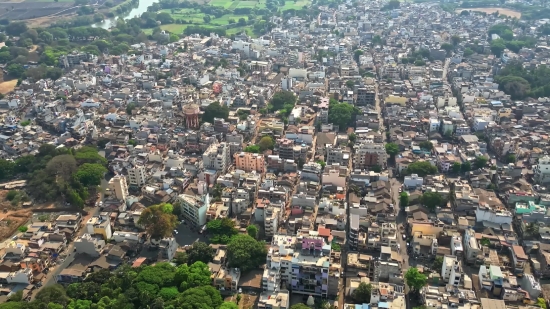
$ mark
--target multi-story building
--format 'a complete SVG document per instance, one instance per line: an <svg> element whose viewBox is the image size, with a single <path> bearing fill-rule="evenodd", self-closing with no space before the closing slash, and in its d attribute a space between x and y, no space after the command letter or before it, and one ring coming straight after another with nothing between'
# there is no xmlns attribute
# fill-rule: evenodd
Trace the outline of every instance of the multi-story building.
<svg viewBox="0 0 550 309"><path fill-rule="evenodd" d="M375 100L376 96L375 87L371 85L368 85L364 87L360 87L356 89L357 94L356 105L359 106L375 105Z"/></svg>
<svg viewBox="0 0 550 309"><path fill-rule="evenodd" d="M180 204L182 216L188 220L192 224L196 226L201 226L206 223L207 213L208 208L210 204L210 197L207 191L204 183L198 187L198 195L180 194L176 200L176 204Z"/></svg>
<svg viewBox="0 0 550 309"><path fill-rule="evenodd" d="M348 243L352 249L357 248L359 239L359 235L360 223L359 224L360 219L359 215L355 214L350 214L350 231L348 234L348 240L347 238Z"/></svg>
<svg viewBox="0 0 550 309"><path fill-rule="evenodd" d="M235 165L236 169L243 170L247 172L255 171L261 173L265 172L265 162L263 154L249 153L241 152L234 154Z"/></svg>
<svg viewBox="0 0 550 309"><path fill-rule="evenodd" d="M87 222L86 227L87 233L91 235L101 235L105 241L111 240L112 234L111 223L109 213L101 213L100 215L91 217Z"/></svg>
<svg viewBox="0 0 550 309"><path fill-rule="evenodd" d="M300 144L296 144L290 139L283 138L277 140L277 146L279 157L283 159L291 159L296 161L300 159L305 160L308 151L308 147Z"/></svg>
<svg viewBox="0 0 550 309"><path fill-rule="evenodd" d="M128 173L129 184L130 186L134 186L140 188L146 183L147 180L146 167L137 165L135 166L127 169Z"/></svg>
<svg viewBox="0 0 550 309"><path fill-rule="evenodd" d="M211 144L203 154L203 167L206 169L213 169L218 171L225 172L231 163L230 156L230 149L228 144L224 142L217 144Z"/></svg>
<svg viewBox="0 0 550 309"><path fill-rule="evenodd" d="M277 207L277 204L268 204L264 209L264 228L266 237L271 237L277 233L279 225L281 221L281 214L282 216L281 208Z"/></svg>
<svg viewBox="0 0 550 309"><path fill-rule="evenodd" d="M357 144L354 147L355 151L354 158L354 169L362 169L367 168L373 166L380 166L381 168L385 168L387 163L387 154L383 143L376 143L371 140L367 140Z"/></svg>
<svg viewBox="0 0 550 309"><path fill-rule="evenodd" d="M128 187L126 182L126 178L120 175L115 176L109 180L109 187L112 192L113 192L116 199L120 200L125 201L128 195L129 195L128 191Z"/></svg>
<svg viewBox="0 0 550 309"><path fill-rule="evenodd" d="M460 282L462 270L461 269L460 262L456 256L450 255L446 255L443 260L441 275L444 281L455 286L458 286Z"/></svg>
<svg viewBox="0 0 550 309"><path fill-rule="evenodd" d="M550 156L545 156L541 158L539 158L538 164L533 167L534 176L534 180L538 183L541 184L545 184L550 182Z"/></svg>
<svg viewBox="0 0 550 309"><path fill-rule="evenodd" d="M350 157L351 155L349 151L345 149L335 146L331 145L327 145L325 151L326 149L327 162L326 160L327 165L338 164L342 166L348 166Z"/></svg>

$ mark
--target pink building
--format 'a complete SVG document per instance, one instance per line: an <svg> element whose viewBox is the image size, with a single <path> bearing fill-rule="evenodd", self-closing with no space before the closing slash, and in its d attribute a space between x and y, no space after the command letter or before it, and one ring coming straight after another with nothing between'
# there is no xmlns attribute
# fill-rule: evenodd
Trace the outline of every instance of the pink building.
<svg viewBox="0 0 550 309"><path fill-rule="evenodd" d="M235 165L237 169L243 170L247 172L255 171L261 173L265 172L265 163L264 156L260 154L252 153L248 153L242 152L234 154Z"/></svg>

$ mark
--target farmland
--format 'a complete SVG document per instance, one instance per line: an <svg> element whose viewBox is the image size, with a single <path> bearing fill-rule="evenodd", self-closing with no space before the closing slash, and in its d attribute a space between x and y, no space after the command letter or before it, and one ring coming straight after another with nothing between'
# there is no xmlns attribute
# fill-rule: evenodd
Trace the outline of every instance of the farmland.
<svg viewBox="0 0 550 309"><path fill-rule="evenodd" d="M456 12L459 13L465 10L479 12L483 12L489 14L490 14L494 13L498 11L500 15L505 15L510 17L521 18L522 13L517 11L512 10L505 8L469 8L467 9L457 9Z"/></svg>

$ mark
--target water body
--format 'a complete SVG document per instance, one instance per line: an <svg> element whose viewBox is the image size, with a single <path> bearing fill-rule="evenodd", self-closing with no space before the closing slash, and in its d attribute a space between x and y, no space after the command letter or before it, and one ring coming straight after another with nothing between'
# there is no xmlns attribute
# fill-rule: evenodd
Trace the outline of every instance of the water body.
<svg viewBox="0 0 550 309"><path fill-rule="evenodd" d="M92 27L100 27L104 29L108 29L116 25L116 21L118 18L122 18L126 20L131 19L135 17L139 17L143 13L147 11L147 8L155 3L157 3L161 0L139 0L138 6L134 8L130 11L114 18L110 19L106 19L102 22L98 23L92 25Z"/></svg>

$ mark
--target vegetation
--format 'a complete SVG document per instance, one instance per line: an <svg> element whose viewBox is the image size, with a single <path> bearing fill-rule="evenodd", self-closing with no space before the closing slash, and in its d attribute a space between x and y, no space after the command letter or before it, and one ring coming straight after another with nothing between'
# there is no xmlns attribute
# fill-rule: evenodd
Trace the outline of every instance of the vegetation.
<svg viewBox="0 0 550 309"><path fill-rule="evenodd" d="M295 105L297 98L292 91L281 91L274 94L270 101L269 108L270 111L275 111L285 109L290 109Z"/></svg>
<svg viewBox="0 0 550 309"><path fill-rule="evenodd" d="M228 244L227 249L229 264L230 267L239 267L244 272L256 268L265 263L265 258L267 251L264 242L260 242L248 235L235 235Z"/></svg>
<svg viewBox="0 0 550 309"><path fill-rule="evenodd" d="M160 204L149 207L144 209L138 221L139 225L143 226L152 239L160 239L171 236L173 230L177 224L177 217L173 213L173 205L165 203L167 204Z"/></svg>
<svg viewBox="0 0 550 309"><path fill-rule="evenodd" d="M235 227L235 222L227 217L222 219L211 220L207 224L207 229L211 235L210 240L211 243L225 244L229 243L234 236L238 234L238 230Z"/></svg>
<svg viewBox="0 0 550 309"><path fill-rule="evenodd" d="M405 279L406 283L412 290L417 291L418 291L427 284L427 277L423 274L419 272L417 268L411 266L405 274Z"/></svg>
<svg viewBox="0 0 550 309"><path fill-rule="evenodd" d="M409 204L409 196L407 192L402 192L399 197L400 201L400 207L404 208L408 206Z"/></svg>
<svg viewBox="0 0 550 309"><path fill-rule="evenodd" d="M397 154L399 154L399 147L397 144L393 143L386 143L385 146L386 153L390 156L390 158L394 159Z"/></svg>
<svg viewBox="0 0 550 309"><path fill-rule="evenodd" d="M215 249L211 247L207 244L198 240L197 242L194 242L192 246L186 250L187 259L186 263L190 264L194 264L196 262L201 262L206 264L212 261L215 255Z"/></svg>
<svg viewBox="0 0 550 309"><path fill-rule="evenodd" d="M467 161L461 164L461 171L463 172L467 172L471 170L471 163L468 161Z"/></svg>
<svg viewBox="0 0 550 309"><path fill-rule="evenodd" d="M27 232L28 228L27 226L20 226L18 229L18 231L23 233Z"/></svg>
<svg viewBox="0 0 550 309"><path fill-rule="evenodd" d="M433 149L433 143L429 141L423 141L419 143L419 146L422 150L423 149L430 151Z"/></svg>
<svg viewBox="0 0 550 309"><path fill-rule="evenodd" d="M421 197L421 203L428 208L431 212L435 212L436 208L442 206L444 206L447 201L443 198L443 196L436 192L425 192Z"/></svg>
<svg viewBox="0 0 550 309"><path fill-rule="evenodd" d="M208 266L200 261L191 265L183 264L176 268L168 263L159 263L153 266L145 266L133 268L128 265L123 265L114 271L106 269L91 273L83 282L70 284L66 289L59 285L53 285L42 288L36 294L35 300L31 302L13 301L0 305L1 309L46 308L51 309L72 308L77 309L100 308L124 308L128 309L161 308L210 309L228 308L224 303L219 291L211 285L210 272Z"/></svg>
<svg viewBox="0 0 550 309"><path fill-rule="evenodd" d="M443 263L443 257L439 256L437 256L434 261L431 268L436 271L439 272L441 271Z"/></svg>
<svg viewBox="0 0 550 309"><path fill-rule="evenodd" d="M329 102L329 106L328 119L329 123L333 123L334 125L338 125L340 130L346 130L351 124L354 117L360 112L357 108L352 105L345 103L341 103L331 98Z"/></svg>
<svg viewBox="0 0 550 309"><path fill-rule="evenodd" d="M258 145L251 145L246 147L245 146L244 152L255 153L260 153L260 146Z"/></svg>
<svg viewBox="0 0 550 309"><path fill-rule="evenodd" d="M341 246L337 243L331 243L331 248L333 251L340 252L341 250Z"/></svg>
<svg viewBox="0 0 550 309"><path fill-rule="evenodd" d="M204 115L203 113L202 120L203 122L214 123L214 118L221 118L227 120L227 119L229 115L229 109L226 105L221 106L219 102L214 102L205 108Z"/></svg>
<svg viewBox="0 0 550 309"><path fill-rule="evenodd" d="M534 98L550 96L550 68L545 65L541 65L532 70L529 70L523 67L522 63L515 61L510 61L498 74L494 80L499 83L499 89L510 95L513 100L520 100L529 97L534 97Z"/></svg>
<svg viewBox="0 0 550 309"><path fill-rule="evenodd" d="M458 162L454 162L452 166L452 172L456 174L460 173L462 165L462 164Z"/></svg>
<svg viewBox="0 0 550 309"><path fill-rule="evenodd" d="M258 234L258 230L257 226L253 225L249 225L246 230L247 230L247 234L251 237L255 239L257 238Z"/></svg>
<svg viewBox="0 0 550 309"><path fill-rule="evenodd" d="M266 150L270 150L274 149L275 142L271 136L265 136L261 138L262 139L258 142L259 150L262 152Z"/></svg>
<svg viewBox="0 0 550 309"><path fill-rule="evenodd" d="M431 164L430 162L426 161L418 161L410 164L409 165L405 171L406 176L407 175L416 174L421 177L424 177L428 175L432 175L437 173L438 171L437 167Z"/></svg>
<svg viewBox="0 0 550 309"><path fill-rule="evenodd" d="M484 168L487 164L488 160L488 158L484 156L477 156L475 160L474 165L476 169Z"/></svg>
<svg viewBox="0 0 550 309"><path fill-rule="evenodd" d="M370 303L371 294L372 290L372 285L363 282L359 284L359 286L353 291L352 296L353 300L357 303L362 304L366 303Z"/></svg>

